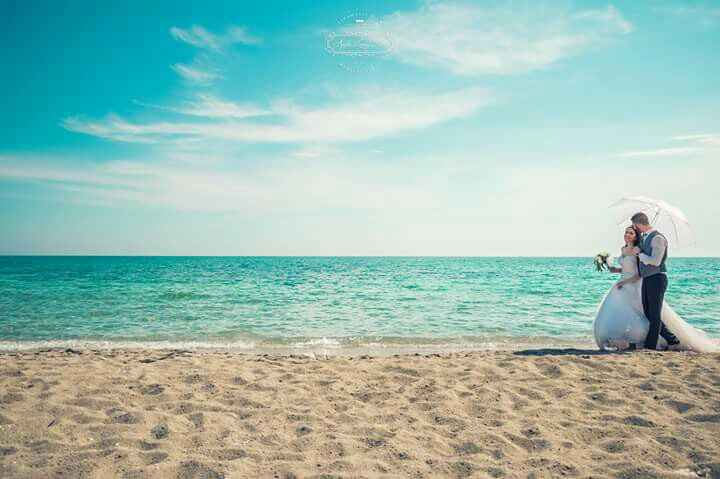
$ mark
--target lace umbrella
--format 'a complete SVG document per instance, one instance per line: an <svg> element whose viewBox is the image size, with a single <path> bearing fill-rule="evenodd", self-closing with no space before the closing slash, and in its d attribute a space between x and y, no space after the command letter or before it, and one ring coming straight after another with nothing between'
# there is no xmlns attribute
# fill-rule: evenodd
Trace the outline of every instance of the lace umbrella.
<svg viewBox="0 0 720 479"><path fill-rule="evenodd" d="M645 213L648 217L652 226L664 234L670 243L676 246L689 246L695 243L693 231L685 214L678 208L664 201L643 196L631 196L622 198L609 207L618 210L618 224L629 225L632 214L639 212Z"/></svg>

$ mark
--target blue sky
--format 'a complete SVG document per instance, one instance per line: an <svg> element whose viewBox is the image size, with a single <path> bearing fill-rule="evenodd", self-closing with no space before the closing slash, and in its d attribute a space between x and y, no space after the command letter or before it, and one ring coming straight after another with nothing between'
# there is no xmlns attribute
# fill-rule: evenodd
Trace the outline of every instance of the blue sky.
<svg viewBox="0 0 720 479"><path fill-rule="evenodd" d="M676 251L682 255L720 255L720 203L716 200L720 149L720 4L711 2L608 2L316 1L204 2L183 8L176 2L4 2L0 17L3 105L0 126L0 254L539 255L588 255L617 248L622 234L608 205L626 194L659 197L683 209L694 226L697 244Z"/></svg>

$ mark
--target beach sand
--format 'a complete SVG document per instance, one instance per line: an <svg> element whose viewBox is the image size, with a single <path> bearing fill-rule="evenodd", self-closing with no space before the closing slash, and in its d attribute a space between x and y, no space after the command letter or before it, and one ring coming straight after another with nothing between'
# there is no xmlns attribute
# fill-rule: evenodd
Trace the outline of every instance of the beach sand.
<svg viewBox="0 0 720 479"><path fill-rule="evenodd" d="M244 355L230 352L109 350L0 352L0 477L190 478L419 477L603 477L636 478L720 477L720 354L638 352L623 354L597 354L590 351L550 350L317 359Z"/></svg>

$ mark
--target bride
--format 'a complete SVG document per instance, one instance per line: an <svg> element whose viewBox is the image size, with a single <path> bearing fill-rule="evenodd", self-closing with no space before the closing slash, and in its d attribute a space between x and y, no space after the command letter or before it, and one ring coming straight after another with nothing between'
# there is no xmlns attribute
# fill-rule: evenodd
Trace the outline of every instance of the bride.
<svg viewBox="0 0 720 479"><path fill-rule="evenodd" d="M637 257L630 252L639 242L639 235L633 226L626 228L624 235L625 245L622 249L619 260L620 268L610 267L612 273L621 273L621 278L607 293L600 306L593 324L595 340L601 351L610 348L620 350L642 348L649 329L649 323L644 314L641 297L642 280L638 272ZM663 303L661 318L663 323L680 341L680 349L688 349L700 352L709 352L720 351L720 346L705 335L705 333L691 326L676 314L668 304ZM659 348L666 348L667 342L660 336L658 344Z"/></svg>

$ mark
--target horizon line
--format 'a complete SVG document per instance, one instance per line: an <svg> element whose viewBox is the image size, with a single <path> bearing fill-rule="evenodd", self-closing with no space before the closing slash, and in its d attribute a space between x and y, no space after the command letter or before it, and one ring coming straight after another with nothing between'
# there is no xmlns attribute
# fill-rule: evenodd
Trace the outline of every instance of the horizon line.
<svg viewBox="0 0 720 479"><path fill-rule="evenodd" d="M6 254L0 253L0 258L27 257L50 258L69 257L126 258L518 258L539 259L566 258L570 259L585 258L594 258L594 255L558 255L554 256L548 255L394 255L390 254L386 255L283 255L261 254L254 255L242 254L235 255L229 254L210 255L196 254L102 254L68 253L56 254L34 253ZM704 255L696 256L673 256L668 259L720 259L720 256Z"/></svg>

